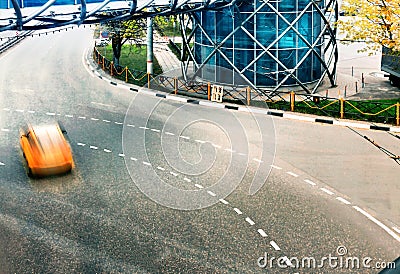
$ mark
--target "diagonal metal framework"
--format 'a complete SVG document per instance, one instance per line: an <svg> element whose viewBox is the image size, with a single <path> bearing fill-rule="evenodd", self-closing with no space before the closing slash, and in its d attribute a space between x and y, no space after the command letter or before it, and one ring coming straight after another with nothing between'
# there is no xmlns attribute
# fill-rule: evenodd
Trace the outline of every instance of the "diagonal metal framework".
<svg viewBox="0 0 400 274"><path fill-rule="evenodd" d="M183 73L186 79L192 76L201 75L203 69L215 60L216 56L224 61L233 72L243 78L245 83L262 94L271 97L288 86L289 79L293 83L289 86L298 86L307 93L315 93L325 77L333 87L336 83L336 65L338 58L336 39L336 29L333 23L338 18L338 4L336 0L320 1L310 1L302 10L298 10L297 17L291 21L287 19L284 13L278 10L277 1L261 0L259 6L250 13L243 14L239 7L244 1L233 3L226 7L226 14L230 14L233 22L240 22L240 24L234 24L234 28L220 41L215 37L215 30L206 29L201 17L202 13L190 12L190 17L180 16L180 23L183 30L191 29L190 34L186 35L186 31L182 31L183 43L182 49ZM256 22L254 17L267 8L276 17L287 25L285 29L280 31L273 40L268 43L262 43L255 35L256 31L250 30L245 26L252 22ZM234 61L236 52L232 57L227 56L226 52L231 50L227 44L230 39L234 38L239 32L244 33L250 39L257 49L253 59L245 67L239 67ZM277 55L278 43L291 31L296 35L296 39L306 45L308 51L291 67L287 66ZM277 69L263 74L264 76L276 80L273 86L261 86L248 76L249 72L255 67L255 73L262 75L256 63L265 56L275 61ZM319 15L321 22L321 30L311 41L295 27L297 23L310 11ZM311 58L319 62L322 69L319 77L307 82L301 81L299 69ZM195 46L197 41L194 33L201 34L204 44L208 44L212 49L206 57L199 58L196 54ZM212 13L206 16L213 16ZM215 28L219 27L217 23ZM283 0L279 3L286 2Z"/></svg>
<svg viewBox="0 0 400 274"><path fill-rule="evenodd" d="M21 31L26 30L35 30L55 28L73 24L79 25L84 24L91 24L117 20L125 20L148 17L152 17L158 15L167 16L177 14L182 14L206 9L217 10L229 5L230 2L225 0L129 0L122 1L110 0L70 0L72 4L66 5L57 5L57 0L48 0L45 4L34 7L24 8L23 3L30 0L5 0L10 2L5 8L0 6L0 31L15 30ZM24 11L29 12L29 15L23 15Z"/></svg>

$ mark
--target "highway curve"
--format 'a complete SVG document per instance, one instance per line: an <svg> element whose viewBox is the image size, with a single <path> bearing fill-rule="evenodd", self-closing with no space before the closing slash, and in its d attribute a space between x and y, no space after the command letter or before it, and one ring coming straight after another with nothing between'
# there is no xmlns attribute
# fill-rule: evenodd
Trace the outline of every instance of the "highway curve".
<svg viewBox="0 0 400 274"><path fill-rule="evenodd" d="M347 128L292 120L186 103L178 100L161 98L142 92L137 93L108 83L91 72L86 63L92 44L92 32L88 28L24 39L22 43L0 56L0 257L0 273L378 273L377 264L395 260L400 254L400 189L398 182L400 166L364 139ZM50 122L60 120L67 130L76 165L71 174L52 178L32 179L28 177L19 145L18 129L24 124ZM362 131L380 140L395 151L400 143L396 138L372 131ZM358 261L360 265L348 265Z"/></svg>

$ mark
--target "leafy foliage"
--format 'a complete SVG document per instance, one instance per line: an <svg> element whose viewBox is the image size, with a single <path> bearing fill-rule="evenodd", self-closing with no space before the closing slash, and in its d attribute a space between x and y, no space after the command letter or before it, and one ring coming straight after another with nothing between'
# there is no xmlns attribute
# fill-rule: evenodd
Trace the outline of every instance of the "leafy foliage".
<svg viewBox="0 0 400 274"><path fill-rule="evenodd" d="M338 24L340 28L346 35L345 39L355 41L363 41L370 42L365 50L374 50L382 45L395 50L400 50L400 27L400 0L344 0L342 4L342 9L346 15L351 15L338 21Z"/></svg>
<svg viewBox="0 0 400 274"><path fill-rule="evenodd" d="M128 40L130 44L138 46L142 45L144 40L146 36L147 24L146 18L140 18L138 19L133 19L125 21L110 21L102 26L110 32L110 37L112 40L113 56L113 60L114 64L118 65L121 55L121 51L122 47ZM157 31L161 31L169 22L163 17L158 16L154 18L153 23L154 27Z"/></svg>

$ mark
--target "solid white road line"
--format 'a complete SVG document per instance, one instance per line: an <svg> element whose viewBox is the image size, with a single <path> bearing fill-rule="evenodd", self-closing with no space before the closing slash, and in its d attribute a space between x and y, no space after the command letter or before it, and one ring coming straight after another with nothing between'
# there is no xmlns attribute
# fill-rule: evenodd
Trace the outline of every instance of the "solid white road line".
<svg viewBox="0 0 400 274"><path fill-rule="evenodd" d="M398 235L381 222L365 211L359 207L357 206L353 206L353 208L357 210L359 212L365 216L370 220L386 231L386 232L398 241L400 242L400 236Z"/></svg>

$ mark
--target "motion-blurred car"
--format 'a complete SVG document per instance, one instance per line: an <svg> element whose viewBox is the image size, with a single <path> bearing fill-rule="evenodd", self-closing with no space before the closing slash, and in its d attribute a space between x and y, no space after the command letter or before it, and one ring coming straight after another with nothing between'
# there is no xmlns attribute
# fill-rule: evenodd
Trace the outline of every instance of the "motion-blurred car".
<svg viewBox="0 0 400 274"><path fill-rule="evenodd" d="M35 126L29 125L24 129L20 129L20 142L24 158L25 158L27 163L29 176L46 176L66 173L71 171L74 165L71 149L64 135L66 132L60 128L59 124L55 124L51 125L45 125Z"/></svg>

